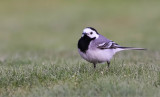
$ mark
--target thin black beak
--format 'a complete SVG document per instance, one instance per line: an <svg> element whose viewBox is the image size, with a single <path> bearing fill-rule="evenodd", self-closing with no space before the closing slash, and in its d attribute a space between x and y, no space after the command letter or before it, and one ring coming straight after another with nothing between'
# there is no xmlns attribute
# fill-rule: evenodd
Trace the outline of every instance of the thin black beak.
<svg viewBox="0 0 160 97"><path fill-rule="evenodd" d="M88 34L87 33L83 33L84 36Z"/></svg>

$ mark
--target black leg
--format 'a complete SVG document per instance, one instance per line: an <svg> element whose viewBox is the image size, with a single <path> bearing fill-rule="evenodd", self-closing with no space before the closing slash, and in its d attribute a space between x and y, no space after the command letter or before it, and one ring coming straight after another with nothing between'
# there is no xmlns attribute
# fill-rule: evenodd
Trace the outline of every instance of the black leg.
<svg viewBox="0 0 160 97"><path fill-rule="evenodd" d="M110 61L107 61L108 67L108 69L110 65Z"/></svg>
<svg viewBox="0 0 160 97"><path fill-rule="evenodd" d="M94 68L96 68L96 64L94 63L93 62Z"/></svg>

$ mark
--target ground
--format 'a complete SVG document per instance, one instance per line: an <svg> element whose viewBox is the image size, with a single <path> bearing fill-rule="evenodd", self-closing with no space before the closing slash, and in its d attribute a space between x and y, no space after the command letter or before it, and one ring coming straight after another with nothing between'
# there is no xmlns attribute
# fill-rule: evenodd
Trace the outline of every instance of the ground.
<svg viewBox="0 0 160 97"><path fill-rule="evenodd" d="M160 5L160 1L156 0L141 0L137 1L119 0L114 1L108 0L97 1L85 0L77 1L71 0L67 1L49 0L44 1L42 0L15 0L17 1L2 0L0 3L0 58L0 97L6 97L10 96L17 97L72 97L124 97L158 97L160 94L160 47L159 43L160 39L160 11L159 13ZM124 51L116 54L111 61L110 69L106 69L107 64L98 64L96 69L93 68L93 65L82 59L78 53L77 46L77 42L80 37L83 29L88 26L95 27L99 33L123 46L140 47L147 48L147 51Z"/></svg>

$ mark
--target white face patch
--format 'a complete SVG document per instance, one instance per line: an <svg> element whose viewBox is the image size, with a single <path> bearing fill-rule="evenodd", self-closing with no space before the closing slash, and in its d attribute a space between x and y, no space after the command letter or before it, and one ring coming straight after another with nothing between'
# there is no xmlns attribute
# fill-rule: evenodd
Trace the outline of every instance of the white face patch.
<svg viewBox="0 0 160 97"><path fill-rule="evenodd" d="M82 36L83 37L85 33L88 37L92 38L96 38L96 40L99 36L95 31L89 28L85 28L83 31Z"/></svg>

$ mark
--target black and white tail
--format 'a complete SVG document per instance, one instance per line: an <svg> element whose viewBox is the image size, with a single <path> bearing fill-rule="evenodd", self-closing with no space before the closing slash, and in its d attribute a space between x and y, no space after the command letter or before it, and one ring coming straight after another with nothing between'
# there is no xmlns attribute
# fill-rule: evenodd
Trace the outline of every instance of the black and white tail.
<svg viewBox="0 0 160 97"><path fill-rule="evenodd" d="M115 49L115 53L120 51L127 50L148 50L144 48L140 48L130 47L118 47Z"/></svg>
<svg viewBox="0 0 160 97"><path fill-rule="evenodd" d="M125 50L147 50L145 48L141 48L129 47L117 47Z"/></svg>

